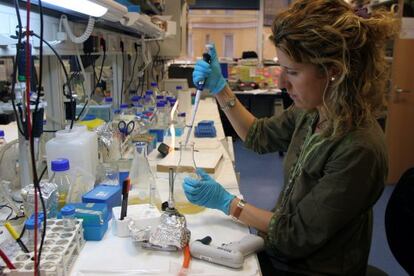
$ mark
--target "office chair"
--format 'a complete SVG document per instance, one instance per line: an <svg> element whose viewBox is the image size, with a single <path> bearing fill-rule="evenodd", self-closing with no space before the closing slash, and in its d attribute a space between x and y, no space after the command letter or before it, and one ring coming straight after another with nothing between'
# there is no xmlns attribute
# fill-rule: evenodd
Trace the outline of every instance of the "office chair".
<svg viewBox="0 0 414 276"><path fill-rule="evenodd" d="M385 227L388 243L392 253L398 262L409 275L414 275L414 263L413 259L414 245L414 168L409 168L402 176L396 185L394 190L387 204L385 215Z"/></svg>

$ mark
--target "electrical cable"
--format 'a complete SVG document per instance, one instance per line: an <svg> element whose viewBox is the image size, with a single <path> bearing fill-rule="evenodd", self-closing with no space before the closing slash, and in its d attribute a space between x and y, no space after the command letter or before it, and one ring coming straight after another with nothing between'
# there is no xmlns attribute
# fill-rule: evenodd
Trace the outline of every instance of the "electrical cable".
<svg viewBox="0 0 414 276"><path fill-rule="evenodd" d="M70 26L67 18L66 15L62 15L61 18L61 23L63 23L64 28L68 36L73 43L80 44L84 42L89 38L92 33L94 26L95 20L93 17L89 17L88 23L86 28L84 32L81 36L78 37L74 35Z"/></svg>
<svg viewBox="0 0 414 276"><path fill-rule="evenodd" d="M26 9L27 13L27 20L26 18L27 25L25 34L23 34L18 0L15 0L14 3L18 20L18 26L19 30L18 35L18 41L16 55L16 59L14 64L13 73L12 91L14 92L17 70L17 62L19 59L19 50L21 46L21 39L23 35L26 35L26 124L29 141L33 176L33 180L35 191L35 215L38 211L37 200L37 191L39 191L40 199L44 213L46 211L39 184L39 178L37 177L37 173L34 150L34 137L32 131L32 123L30 119L31 115L30 104L30 92L31 66L30 41L29 37L32 35L30 31L30 11L31 5L30 0L27 1ZM38 84L38 92L35 104L34 115L38 110L41 94L42 80L42 75L43 63L42 59L43 55L43 20L43 12L41 0L38 0L40 12L40 27L41 31L40 40L41 40L40 47L39 77ZM35 275L39 274L40 254L46 231L43 231L43 235L39 253L39 257L34 259L35 269ZM35 242L36 244L37 236L35 232ZM13 107L18 118L17 110ZM46 217L45 215L44 224L46 226ZM37 248L35 246L35 256L37 256L36 252ZM21 132L25 138L27 136L22 132ZM18 130L21 131L23 127L23 122L22 122L22 128ZM13 106L15 104L12 99Z"/></svg>
<svg viewBox="0 0 414 276"><path fill-rule="evenodd" d="M6 219L5 219L6 221L10 219L10 218L14 212L13 208L12 208L6 204L2 205L0 205L0 210L4 208L8 208L10 211L10 212Z"/></svg>
<svg viewBox="0 0 414 276"><path fill-rule="evenodd" d="M135 69L138 56L138 46L135 42L134 46L135 48L135 58L133 64L131 76L130 80L125 90L126 93L129 89L134 78L134 73Z"/></svg>
<svg viewBox="0 0 414 276"><path fill-rule="evenodd" d="M125 64L125 57L124 44L122 40L120 43L120 45L122 56L122 72L121 85L121 89L119 93L120 95L119 101L120 99L120 106L122 103L122 99L124 83Z"/></svg>
<svg viewBox="0 0 414 276"><path fill-rule="evenodd" d="M34 148L32 142L33 141L31 121L30 98L30 88L31 66L31 60L30 37L30 20L31 0L27 0L26 5L26 34L25 32L26 40L25 58L26 62L25 74L26 88L26 125L27 133L30 143L30 153L31 157L33 178L34 186L34 210L35 216L37 219L38 207L38 197L36 185L38 185L37 180L37 175L35 159L34 152ZM37 276L38 272L37 246L37 231L35 231L34 236L34 275ZM37 229L37 224L38 222L36 218L35 223L35 229Z"/></svg>
<svg viewBox="0 0 414 276"><path fill-rule="evenodd" d="M85 104L79 114L76 120L76 121L80 120L81 117L89 103L90 98L91 98L95 91L101 81L103 70L104 65L106 58L106 44L104 40L102 39L101 43L103 46L103 56L100 71L97 83L94 86L94 88L89 95L88 99L86 100ZM85 78L86 78L86 75L84 71L82 62L79 58L81 57L79 55L78 57L78 61ZM95 68L93 68L94 73L95 72ZM84 113L87 114L87 113L88 112Z"/></svg>
<svg viewBox="0 0 414 276"><path fill-rule="evenodd" d="M71 85L69 76L63 61L59 54L57 52L51 44L42 38L37 34L33 32L30 34L38 38L42 41L50 48L57 58L63 69L66 80L67 80L65 84L64 85L64 93L63 93L70 101L72 103L74 102L74 98L73 98ZM70 128L72 130L75 119L75 112L73 112L71 120ZM65 93L65 87L67 87L69 91L69 94Z"/></svg>
<svg viewBox="0 0 414 276"><path fill-rule="evenodd" d="M22 30L22 24L19 7L18 1L14 0L14 6L16 11L16 15L18 22L18 32L17 37L18 41L16 47L16 53L13 65L12 81L12 85L11 89L12 95L11 99L12 103L13 110L16 117L17 124L18 130L24 138L25 134L23 128L24 122L23 124L23 119L20 117L16 107L15 98L15 89L17 74L17 63L19 59L19 50L21 46Z"/></svg>

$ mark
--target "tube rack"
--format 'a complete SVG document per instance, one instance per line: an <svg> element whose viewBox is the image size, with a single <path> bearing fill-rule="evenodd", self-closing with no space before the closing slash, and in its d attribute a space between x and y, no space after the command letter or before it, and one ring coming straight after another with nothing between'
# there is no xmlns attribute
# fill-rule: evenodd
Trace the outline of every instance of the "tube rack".
<svg viewBox="0 0 414 276"><path fill-rule="evenodd" d="M83 235L82 220L78 219L75 220L75 228L73 229L64 228L62 219L49 219L47 223L45 240L43 245L40 266L40 275L49 276L68 276L74 263L85 243ZM14 275L18 276L29 275L33 275L34 270L33 253L34 252L26 253L20 250L10 259L15 266L17 268L12 270L8 269L4 270L4 275Z"/></svg>

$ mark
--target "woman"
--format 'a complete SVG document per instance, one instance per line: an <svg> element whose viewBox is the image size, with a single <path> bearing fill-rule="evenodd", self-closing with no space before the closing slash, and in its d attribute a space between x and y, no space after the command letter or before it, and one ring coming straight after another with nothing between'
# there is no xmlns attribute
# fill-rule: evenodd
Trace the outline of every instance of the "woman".
<svg viewBox="0 0 414 276"><path fill-rule="evenodd" d="M214 46L210 50L212 62L197 61L193 75L194 84L206 78L205 85L214 95L240 137L248 148L260 153L287 151L284 163L284 188L273 210L269 211L257 208L232 195L206 174L200 170L201 180L186 178L183 184L187 197L193 203L220 210L237 218L242 222L259 230L266 242L266 256L270 258L272 271L310 275L365 275L372 234L372 207L382 193L387 174L387 157L383 133L376 121L376 113L382 109L383 97L387 75L384 48L385 41L396 33L397 27L392 15L385 12L374 12L369 15L366 10L353 10L349 4L340 0L298 0L289 9L277 15L272 26L272 39L275 44L282 72L280 78L280 88L285 88L295 104L280 116L262 119L257 119L244 108L227 85L221 74Z"/></svg>

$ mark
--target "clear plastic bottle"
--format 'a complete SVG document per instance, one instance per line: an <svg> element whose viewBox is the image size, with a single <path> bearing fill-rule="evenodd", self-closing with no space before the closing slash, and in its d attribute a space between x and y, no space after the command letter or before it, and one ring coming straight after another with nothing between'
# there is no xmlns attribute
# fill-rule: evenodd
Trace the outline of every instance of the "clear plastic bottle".
<svg viewBox="0 0 414 276"><path fill-rule="evenodd" d="M6 144L5 135L4 131L2 130L0 130L0 148Z"/></svg>
<svg viewBox="0 0 414 276"><path fill-rule="evenodd" d="M151 88L154 93L154 97L156 97L160 95L161 95L160 91L156 82L151 82Z"/></svg>
<svg viewBox="0 0 414 276"><path fill-rule="evenodd" d="M38 222L37 227L36 229L35 225L35 221L34 217L33 217L26 220L25 225L25 232L24 236L25 236L24 242L27 248L30 252L33 252L35 247L35 241L34 236L35 238L35 232L37 232L37 240L36 247L38 247L40 243L41 238L40 233L40 229L41 223Z"/></svg>
<svg viewBox="0 0 414 276"><path fill-rule="evenodd" d="M195 205L188 201L184 193L182 185L185 177L189 176L196 179L199 179L199 177L196 173L196 165L194 157L194 142L188 142L186 146L184 141L180 141L180 156L177 168L176 169L174 177L174 187L175 207L180 213L185 214L195 214L200 212L204 210L205 208L201 206Z"/></svg>
<svg viewBox="0 0 414 276"><path fill-rule="evenodd" d="M143 110L143 105L141 104L142 98L141 96L135 95L131 97L131 101L133 106L133 109L134 113L141 112L143 112L144 108Z"/></svg>
<svg viewBox="0 0 414 276"><path fill-rule="evenodd" d="M156 103L154 95L154 92L151 90L147 90L144 97L144 109L147 110L150 108L155 108Z"/></svg>
<svg viewBox="0 0 414 276"><path fill-rule="evenodd" d="M74 230L76 225L75 213L76 213L75 207L71 205L66 205L61 209L61 213L63 222L63 226L65 230Z"/></svg>
<svg viewBox="0 0 414 276"><path fill-rule="evenodd" d="M151 170L147 157L147 142L138 142L135 144L136 148L135 155L130 169L131 189L129 196L128 204L149 204L154 207L161 208L161 200L158 191L156 187L155 178Z"/></svg>
<svg viewBox="0 0 414 276"><path fill-rule="evenodd" d="M175 94L178 98L178 96L181 92L183 88L181 87L183 86L176 86L176 89Z"/></svg>
<svg viewBox="0 0 414 276"><path fill-rule="evenodd" d="M62 158L60 159L56 159L51 162L51 169L53 174L50 180L51 183L55 183L57 185L58 197L58 212L68 203L72 186L70 175L68 174L70 166L68 159Z"/></svg>
<svg viewBox="0 0 414 276"><path fill-rule="evenodd" d="M178 113L177 118L177 119L175 127L175 135L177 136L181 136L183 134L185 127L186 117L186 113L184 112L180 112L182 113Z"/></svg>
<svg viewBox="0 0 414 276"><path fill-rule="evenodd" d="M120 115L123 116L121 115L125 115L129 114L129 112L128 108L129 108L128 104L121 104L120 107Z"/></svg>
<svg viewBox="0 0 414 276"><path fill-rule="evenodd" d="M114 117L113 99L112 97L105 97L104 100L103 104L111 106L110 107L110 118L108 119L112 120Z"/></svg>
<svg viewBox="0 0 414 276"><path fill-rule="evenodd" d="M168 126L168 115L166 112L165 105L164 101L161 101L157 103L157 128L162 129L166 129Z"/></svg>

